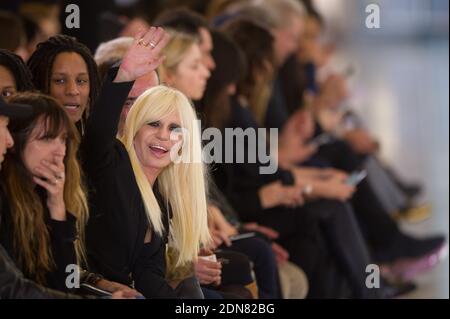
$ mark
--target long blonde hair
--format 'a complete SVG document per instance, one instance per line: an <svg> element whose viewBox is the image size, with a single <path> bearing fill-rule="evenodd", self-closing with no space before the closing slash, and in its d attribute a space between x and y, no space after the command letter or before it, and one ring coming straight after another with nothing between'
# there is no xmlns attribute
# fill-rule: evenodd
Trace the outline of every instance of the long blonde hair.
<svg viewBox="0 0 450 319"><path fill-rule="evenodd" d="M172 162L168 167L164 168L157 178L156 182L159 190L166 204L171 210L173 215L168 232L169 236L169 246L175 248L178 254L176 266L192 261L198 254L201 245L207 245L210 240L207 222L206 189L205 182L205 167L201 160L201 147L200 130L194 110L188 99L180 91L164 86L156 86L144 92L136 101L128 114L125 124L123 135L120 139L128 151L133 169L144 203L148 219L154 230L160 235L165 231L161 218L161 209L138 159L133 144L136 135L140 128L149 123L157 121L175 112L179 115L182 127L188 134L189 139L183 141L183 147L182 152L189 154L189 160L176 163Z"/></svg>
<svg viewBox="0 0 450 319"><path fill-rule="evenodd" d="M33 105L34 115L30 118L11 121L9 125L15 144L12 152L7 153L2 171L2 187L7 197L11 211L13 227L12 231L14 248L19 265L25 274L39 283L44 284L47 273L53 270L55 266L52 254L48 228L45 222L44 208L32 182L29 173L25 167L22 158L22 154L34 128L40 120L45 124L45 137L56 138L63 129L67 130L66 155L64 160L66 180L64 187L64 200L66 209L76 217L76 225L78 236L74 243L78 264L82 265L87 261L84 246L85 228L88 218L88 207L85 190L82 180L82 174L77 157L77 152L80 139L78 132L66 113L56 100L46 95L34 93L20 93L11 100L15 103Z"/></svg>

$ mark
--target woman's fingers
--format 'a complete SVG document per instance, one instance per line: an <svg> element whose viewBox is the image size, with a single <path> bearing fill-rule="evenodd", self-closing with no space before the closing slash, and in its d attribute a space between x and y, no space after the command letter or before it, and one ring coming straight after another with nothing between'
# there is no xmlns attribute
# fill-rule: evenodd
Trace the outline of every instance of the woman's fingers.
<svg viewBox="0 0 450 319"><path fill-rule="evenodd" d="M261 233L265 235L271 239L275 239L279 237L279 233L272 229L268 227L260 225L257 225L257 226L256 230Z"/></svg>
<svg viewBox="0 0 450 319"><path fill-rule="evenodd" d="M223 231L219 231L218 234L223 243L225 243L226 246L229 247L231 246L231 240L230 240L228 235L224 232Z"/></svg>
<svg viewBox="0 0 450 319"><path fill-rule="evenodd" d="M214 243L216 246L216 247L220 246L223 242L223 241L220 236L216 233L217 234L213 234L212 236Z"/></svg>
<svg viewBox="0 0 450 319"><path fill-rule="evenodd" d="M195 267L197 279L198 278L202 284L208 284L219 281L220 283L221 273L221 264L217 262L214 262L206 260L200 258L197 262Z"/></svg>
<svg viewBox="0 0 450 319"><path fill-rule="evenodd" d="M156 31L157 31L157 27L152 26L139 38L137 40L139 45L143 45L146 47L149 45L152 40L154 36Z"/></svg>
<svg viewBox="0 0 450 319"><path fill-rule="evenodd" d="M142 45L145 47L150 47L152 55L155 57L158 56L167 43L169 41L170 37L162 28L158 27L151 27L149 31L140 39L138 40L138 44Z"/></svg>
<svg viewBox="0 0 450 319"><path fill-rule="evenodd" d="M44 179L50 184L55 185L57 184L58 180L52 170L47 167L41 166L40 166L35 169L39 178Z"/></svg>
<svg viewBox="0 0 450 319"><path fill-rule="evenodd" d="M158 28L157 33L156 31L155 37L153 41L154 46L152 52L154 55L158 56L170 40L170 35L161 28Z"/></svg>
<svg viewBox="0 0 450 319"><path fill-rule="evenodd" d="M37 184L41 186L47 190L48 192L53 193L55 192L55 185L52 184L42 178L35 176L33 176L33 181Z"/></svg>
<svg viewBox="0 0 450 319"><path fill-rule="evenodd" d="M221 271L222 266L220 262L215 262L203 259L199 259L199 268L205 272L211 275L218 275L222 272Z"/></svg>
<svg viewBox="0 0 450 319"><path fill-rule="evenodd" d="M153 34L150 35L149 38L145 39L149 41L147 41L154 50L164 36L164 30L160 27L156 27Z"/></svg>
<svg viewBox="0 0 450 319"><path fill-rule="evenodd" d="M289 258L289 253L283 247L278 244L274 242L273 244L272 242L272 249L275 254L280 258L284 260L288 260Z"/></svg>
<svg viewBox="0 0 450 319"><path fill-rule="evenodd" d="M220 275L219 277L213 276L203 275L203 274L201 275L197 275L197 277L199 280L201 284L203 284L207 285L218 281L217 280L221 281L220 280Z"/></svg>
<svg viewBox="0 0 450 319"><path fill-rule="evenodd" d="M51 163L47 161L43 160L41 164L51 172L56 179L64 180L64 165L61 161L57 164Z"/></svg>
<svg viewBox="0 0 450 319"><path fill-rule="evenodd" d="M144 37L144 35L148 32L144 29L140 29L135 35L134 38L137 42L138 41Z"/></svg>
<svg viewBox="0 0 450 319"><path fill-rule="evenodd" d="M285 204L286 205L290 207L293 208L303 205L304 201L302 193L302 190L300 186L291 186L289 187L285 187L284 193L286 194L284 196Z"/></svg>
<svg viewBox="0 0 450 319"><path fill-rule="evenodd" d="M49 164L46 166L44 165L36 167L36 177L42 182L44 182L44 185L38 184L44 187L48 190L52 192L52 193L64 187L64 171L54 164ZM49 188L46 186L52 186Z"/></svg>

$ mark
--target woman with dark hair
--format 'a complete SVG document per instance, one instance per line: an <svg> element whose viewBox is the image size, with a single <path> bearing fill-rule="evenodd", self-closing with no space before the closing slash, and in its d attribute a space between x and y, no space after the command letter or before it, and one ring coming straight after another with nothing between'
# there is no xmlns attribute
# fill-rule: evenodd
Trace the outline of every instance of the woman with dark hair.
<svg viewBox="0 0 450 319"><path fill-rule="evenodd" d="M2 165L0 188L0 280L4 285L0 290L1 298L11 297L22 298L71 298L76 296L53 293L43 287L47 287L67 292L66 278L71 274L66 272L68 265L79 265L85 267L84 230L88 215L87 201L82 181L81 172L76 155L80 138L74 126L56 99L37 93L19 93L10 100L14 103L28 106L27 114L15 114L13 109L16 105L2 105L2 112L10 117L9 127L12 135L5 145L9 150ZM134 297L140 294L134 290L83 270L79 276L80 283L86 283L111 292L114 298L122 296ZM42 286L41 288L28 280L23 279L24 275ZM21 272L17 270L7 255L11 257Z"/></svg>
<svg viewBox="0 0 450 319"><path fill-rule="evenodd" d="M16 15L10 12L6 11L0 10L0 49L6 49L20 56L25 60L29 57L28 53L26 49L26 38L23 24L20 18Z"/></svg>
<svg viewBox="0 0 450 319"><path fill-rule="evenodd" d="M8 125L15 143L13 148L7 153L1 172L1 200L2 204L1 215L2 219L0 241L19 267L27 277L50 288L66 291L66 267L71 264L80 265L85 261L84 238L84 229L88 216L87 202L81 177L81 172L76 155L79 142L79 138L75 128L57 101L44 95L33 93L23 93L12 98L11 103L33 105L33 115L23 119L14 119Z"/></svg>
<svg viewBox="0 0 450 319"><path fill-rule="evenodd" d="M233 242L229 248L247 254L253 260L260 298L272 298L276 296L277 276L277 269L276 260L280 268L280 273L285 274L287 267L299 268L293 265L285 267L288 263L288 252L272 240L278 236L277 232L269 228L253 223L239 225L239 219L234 209L214 183L211 182L209 191L210 201L221 210L212 209L211 213L220 214L213 221L228 235L236 235L239 226L239 232L246 232L251 231L257 233L258 237ZM238 46L225 34L217 31L212 32L214 47L212 52L216 67L212 72L203 99L197 104L197 108L203 121L205 129L212 127L224 129L231 115L231 102L230 97L236 93L236 85L246 73L246 60ZM290 285L293 293L282 297L305 298L307 290L307 283L302 272L298 270L293 274L289 273L285 275L293 275L299 282L297 286ZM224 217L219 213L224 212Z"/></svg>
<svg viewBox="0 0 450 319"><path fill-rule="evenodd" d="M249 162L228 164L222 161L213 172L218 185L235 207L244 221L255 221L262 225L268 226L276 230L279 234L277 241L288 250L293 262L305 270L310 281L310 290L309 297L324 298L348 296L349 292L341 291L347 281L351 287L350 296L361 298L379 298L385 291L372 291L365 287L364 270L370 259L352 210L347 205L336 200L325 200L318 187L311 192L306 190L304 181L299 180L291 171L278 168L274 175L260 175L261 161L254 164ZM242 20L234 22L228 26L227 31L240 47L248 63L247 73L238 84L237 90L238 94L231 99L230 115L226 124L227 128L253 129L257 132L259 127L257 117L258 111L264 111L264 102L268 104L268 97L264 93L274 71L270 64L273 59L273 38L269 31L251 22ZM310 199L318 199L300 207L305 191ZM242 143L245 155L251 150L248 143ZM255 107L250 103L261 103Z"/></svg>
<svg viewBox="0 0 450 319"><path fill-rule="evenodd" d="M18 92L28 91L33 90L33 85L31 79L31 74L21 57L7 50L0 49L0 94L3 98L7 100L11 98L12 96Z"/></svg>
<svg viewBox="0 0 450 319"><path fill-rule="evenodd" d="M236 44L223 33L213 30L212 34L214 46L213 53L214 60L221 63L216 63L216 68L211 72L211 76L208 80L205 92L203 98L197 105L202 112L205 127L216 127L222 129L230 115L230 96L236 93L236 83L240 81L241 77L246 74L246 61Z"/></svg>
<svg viewBox="0 0 450 319"><path fill-rule="evenodd" d="M97 66L89 49L74 38L64 35L57 35L39 44L36 50L30 58L28 62L28 66L33 76L33 82L36 88L42 92L50 95L58 100L64 107L70 118L82 135L84 134L84 129L89 112L89 106L95 102L99 93L100 83Z"/></svg>

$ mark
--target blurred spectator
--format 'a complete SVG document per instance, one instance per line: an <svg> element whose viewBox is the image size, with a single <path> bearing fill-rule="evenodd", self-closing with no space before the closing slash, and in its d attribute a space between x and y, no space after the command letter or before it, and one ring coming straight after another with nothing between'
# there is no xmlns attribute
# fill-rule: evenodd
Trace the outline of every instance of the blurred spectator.
<svg viewBox="0 0 450 319"><path fill-rule="evenodd" d="M20 6L19 13L24 16L30 19L36 23L42 31L46 38L56 35L61 33L61 25L59 21L59 17L61 9L60 1L56 0L30 0L28 1L24 1Z"/></svg>
<svg viewBox="0 0 450 319"><path fill-rule="evenodd" d="M26 48L26 37L22 21L15 15L11 13L3 11L0 11L0 49L6 49L17 54L23 58L21 59L28 60L28 54Z"/></svg>

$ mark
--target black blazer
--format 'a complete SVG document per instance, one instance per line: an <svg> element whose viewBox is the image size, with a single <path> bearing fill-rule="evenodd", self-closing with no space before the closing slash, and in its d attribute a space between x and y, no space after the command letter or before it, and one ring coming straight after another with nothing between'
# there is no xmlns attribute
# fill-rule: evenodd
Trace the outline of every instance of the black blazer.
<svg viewBox="0 0 450 319"><path fill-rule="evenodd" d="M123 104L134 82L124 83L113 83L117 69L113 69L109 73L103 87L98 101L91 111L81 146L81 153L83 160L83 167L88 179L91 191L89 195L90 217L87 228L86 237L89 263L93 270L104 275L107 279L130 285L134 282L135 288L147 298L176 298L175 293L165 280L165 246L167 239L165 234L162 238L152 231L151 243L144 244L144 238L149 225L143 202L125 146L116 137L118 124Z"/></svg>

